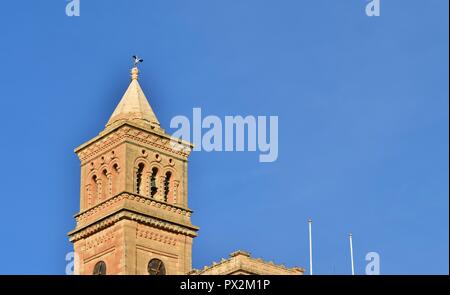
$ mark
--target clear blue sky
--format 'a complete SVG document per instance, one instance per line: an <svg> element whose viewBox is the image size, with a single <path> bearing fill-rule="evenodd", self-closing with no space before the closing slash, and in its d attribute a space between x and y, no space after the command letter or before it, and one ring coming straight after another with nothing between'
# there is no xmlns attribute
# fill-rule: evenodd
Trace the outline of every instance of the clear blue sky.
<svg viewBox="0 0 450 295"><path fill-rule="evenodd" d="M369 19L363 11L367 0L285 0L281 1L155 0L149 1L81 0L81 16L70 18L65 15L66 1L3 1L0 5L0 40L1 154L0 274L64 274L65 254L72 249L65 234L74 227L73 215L79 208L79 162L72 149L100 132L129 83L130 56L136 53L143 56L140 83L165 129L174 115L191 116L193 107L201 107L204 114L224 115L279 115L279 156L277 162L260 164L257 152L214 153L194 152L190 158L189 201L194 213L192 222L202 228L194 243L193 266L198 268L224 257L236 249L246 249L255 256L292 266L308 266L307 218L313 217L315 273L320 274L349 274L350 268L347 233L354 232L356 273L364 274L366 252L375 251L381 255L381 272L385 274L448 274L449 230L449 175L448 0L381 0L381 17Z"/></svg>

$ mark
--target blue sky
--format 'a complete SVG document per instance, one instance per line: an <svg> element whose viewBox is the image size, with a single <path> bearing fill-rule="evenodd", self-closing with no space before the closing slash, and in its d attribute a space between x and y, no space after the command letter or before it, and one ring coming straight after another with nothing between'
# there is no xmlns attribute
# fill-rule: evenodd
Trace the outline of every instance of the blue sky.
<svg viewBox="0 0 450 295"><path fill-rule="evenodd" d="M366 252L374 251L380 253L382 274L448 274L449 230L449 176L448 1L381 0L381 17L370 18L365 15L366 0L333 1L329 0L245 0L241 1L195 0L137 0L131 1L81 0L81 17L66 17L64 0L40 1L3 1L0 5L0 85L2 135L0 141L1 168L0 274L63 274L66 266L65 256L72 248L65 234L74 227L73 215L78 211L79 197L79 162L72 150L101 131L129 83L130 55L137 53L146 59L141 67L140 83L164 128L168 130L171 118L177 115L192 117L192 108L201 107L204 115L279 116L279 156L275 163L259 163L257 152L194 152L190 158L189 203L194 212L193 223L201 228L194 243L193 266L199 268L223 257L237 249L246 249L255 256L292 266L308 266L307 218L314 219L314 269L316 274L350 274L350 266L347 234L351 231L354 236L356 273L364 274Z"/></svg>

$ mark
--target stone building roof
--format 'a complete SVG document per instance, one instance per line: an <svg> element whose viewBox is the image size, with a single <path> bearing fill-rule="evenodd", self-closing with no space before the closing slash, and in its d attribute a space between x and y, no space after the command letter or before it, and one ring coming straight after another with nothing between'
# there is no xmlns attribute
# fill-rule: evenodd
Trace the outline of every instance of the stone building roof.
<svg viewBox="0 0 450 295"><path fill-rule="evenodd" d="M209 266L205 266L202 270L194 269L187 274L192 275L304 275L304 268L296 267L289 268L283 265L275 264L271 261L267 262L260 258L253 258L247 251L238 250L238 251L231 253L228 259L223 259L219 262L214 262Z"/></svg>
<svg viewBox="0 0 450 295"><path fill-rule="evenodd" d="M139 70L136 67L131 70L131 81L128 88L114 111L106 125L107 128L114 125L118 122L130 121L158 129L161 126L144 93L139 84L138 79Z"/></svg>

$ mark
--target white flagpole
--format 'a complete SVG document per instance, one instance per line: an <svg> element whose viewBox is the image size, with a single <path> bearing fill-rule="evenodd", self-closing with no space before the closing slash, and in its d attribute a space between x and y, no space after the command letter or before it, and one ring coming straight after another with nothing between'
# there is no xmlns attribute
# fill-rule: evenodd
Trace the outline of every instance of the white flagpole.
<svg viewBox="0 0 450 295"><path fill-rule="evenodd" d="M354 268L354 263L353 250L352 239L352 235L350 232L349 237L350 248L351 260L351 267L352 275L355 275Z"/></svg>
<svg viewBox="0 0 450 295"><path fill-rule="evenodd" d="M314 274L313 273L312 256L312 221L311 217L308 221L309 229L309 246L310 264L310 275Z"/></svg>

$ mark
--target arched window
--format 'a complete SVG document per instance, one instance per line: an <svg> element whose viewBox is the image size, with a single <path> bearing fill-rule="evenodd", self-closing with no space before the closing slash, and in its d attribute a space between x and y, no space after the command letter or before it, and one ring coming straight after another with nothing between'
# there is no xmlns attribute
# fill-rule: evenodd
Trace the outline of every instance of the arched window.
<svg viewBox="0 0 450 295"><path fill-rule="evenodd" d="M113 171L118 174L119 172L119 167L117 163L116 162L113 166Z"/></svg>
<svg viewBox="0 0 450 295"><path fill-rule="evenodd" d="M152 172L150 178L150 197L154 197L157 192L157 176L158 170L155 166L152 170Z"/></svg>
<svg viewBox="0 0 450 295"><path fill-rule="evenodd" d="M104 261L100 261L96 263L93 270L93 275L106 275L106 263Z"/></svg>
<svg viewBox="0 0 450 295"><path fill-rule="evenodd" d="M163 262L161 260L157 259L151 259L148 264L148 271L149 275L165 275L166 273L165 267Z"/></svg>
<svg viewBox="0 0 450 295"><path fill-rule="evenodd" d="M142 189L142 175L144 168L144 164L142 163L141 162L138 166L138 168L136 174L136 193L139 194L141 193Z"/></svg>
<svg viewBox="0 0 450 295"><path fill-rule="evenodd" d="M105 168L102 172L101 191L101 200L105 200L108 197L109 193L109 186L108 173L106 169Z"/></svg>
<svg viewBox="0 0 450 295"><path fill-rule="evenodd" d="M118 187L118 184L119 166L116 162L112 167L111 184L111 195L113 196L117 194Z"/></svg>
<svg viewBox="0 0 450 295"><path fill-rule="evenodd" d="M96 205L94 204L97 202L98 194L98 179L96 175L93 175L91 179L91 181L88 194L88 206Z"/></svg>
<svg viewBox="0 0 450 295"><path fill-rule="evenodd" d="M167 203L170 190L170 179L172 174L170 171L166 173L164 181L164 201Z"/></svg>

